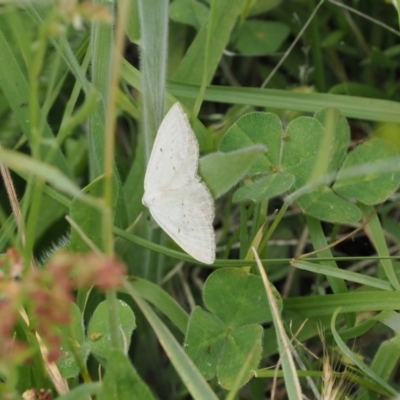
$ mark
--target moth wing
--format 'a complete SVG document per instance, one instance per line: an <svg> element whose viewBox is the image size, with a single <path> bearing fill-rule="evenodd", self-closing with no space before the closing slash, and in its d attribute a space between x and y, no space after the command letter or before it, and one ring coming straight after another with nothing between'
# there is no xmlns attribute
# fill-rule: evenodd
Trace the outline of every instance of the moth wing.
<svg viewBox="0 0 400 400"><path fill-rule="evenodd" d="M150 211L153 217L163 230L185 251L195 259L206 264L212 264L215 259L215 235L213 227L214 211L214 204L210 193L204 183L195 181L179 189L162 192L159 197L155 198L150 207Z"/></svg>
<svg viewBox="0 0 400 400"><path fill-rule="evenodd" d="M175 103L168 112L164 118L158 130L157 134L147 167L144 185L146 192L153 192L165 189L173 189L181 187L189 183L197 178L197 173L199 153L198 143L187 117L179 103Z"/></svg>

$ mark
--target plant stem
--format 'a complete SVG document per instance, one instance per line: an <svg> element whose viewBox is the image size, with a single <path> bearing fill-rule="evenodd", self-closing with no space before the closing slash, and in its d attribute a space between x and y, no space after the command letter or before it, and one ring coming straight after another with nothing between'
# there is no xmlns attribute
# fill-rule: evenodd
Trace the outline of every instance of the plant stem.
<svg viewBox="0 0 400 400"><path fill-rule="evenodd" d="M119 3L115 47L112 46L112 57L113 61L111 70L110 83L108 93L104 145L104 191L105 209L103 215L103 220L104 250L107 256L112 257L114 252L113 223L113 213L114 155L114 135L116 119L116 99L118 87L121 59L121 54L124 44L125 23L129 5L128 0L121 0ZM111 339L112 344L115 349L122 349L122 344L119 332L119 320L117 312L117 298L115 290L109 290L106 296L108 304L108 311Z"/></svg>
<svg viewBox="0 0 400 400"><path fill-rule="evenodd" d="M286 211L289 206L289 203L285 203L281 208L279 212L271 226L268 230L263 238L260 243L258 250L259 253L261 253L271 237L276 228L280 222Z"/></svg>

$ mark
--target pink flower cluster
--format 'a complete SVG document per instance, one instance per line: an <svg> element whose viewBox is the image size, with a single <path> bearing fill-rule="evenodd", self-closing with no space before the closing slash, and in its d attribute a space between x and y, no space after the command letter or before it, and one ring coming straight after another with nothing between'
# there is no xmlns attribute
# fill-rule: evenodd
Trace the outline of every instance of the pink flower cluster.
<svg viewBox="0 0 400 400"><path fill-rule="evenodd" d="M78 288L96 286L103 290L116 289L122 284L125 272L125 265L113 258L100 257L94 254L73 254L65 252L61 252L54 255L45 267L38 269L31 269L20 280L16 280L13 271L20 270L21 258L14 248L7 252L7 256L0 267L0 313L2 317L0 321L0 360L17 363L26 352L26 347L15 341L14 328L18 320L22 307L27 308L30 321L29 328L32 333L38 332L49 350L48 361L56 361L61 354L60 349L61 341L56 328L71 323L71 304L74 300L73 291ZM18 350L23 349L23 354Z"/></svg>

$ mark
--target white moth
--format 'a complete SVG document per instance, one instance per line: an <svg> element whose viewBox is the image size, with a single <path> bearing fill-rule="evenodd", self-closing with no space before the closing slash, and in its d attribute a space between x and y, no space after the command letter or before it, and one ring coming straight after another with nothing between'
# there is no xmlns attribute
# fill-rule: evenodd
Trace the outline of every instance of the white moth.
<svg viewBox="0 0 400 400"><path fill-rule="evenodd" d="M206 264L212 264L215 259L215 234L213 229L214 209L214 202L208 189L197 174L199 155L199 148L197 140L186 115L179 103L175 103L164 118L159 128L147 167L144 184L144 195L142 201L145 206L149 208L151 215L164 231L184 250L195 259Z"/></svg>

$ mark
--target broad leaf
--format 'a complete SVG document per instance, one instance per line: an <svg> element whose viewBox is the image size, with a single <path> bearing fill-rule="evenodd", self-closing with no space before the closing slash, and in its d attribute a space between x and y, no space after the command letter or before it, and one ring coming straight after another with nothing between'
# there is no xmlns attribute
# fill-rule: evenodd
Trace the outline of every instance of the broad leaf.
<svg viewBox="0 0 400 400"><path fill-rule="evenodd" d="M289 27L283 23L258 20L248 20L243 23L238 34L235 44L235 48L242 54L249 55L263 55L275 52L279 49L284 41L290 33Z"/></svg>
<svg viewBox="0 0 400 400"><path fill-rule="evenodd" d="M260 277L249 273L247 270L234 268L223 268L216 271L209 276L205 284L203 297L204 303L209 310L216 315L229 327L235 327L252 323L259 323L271 321L271 317L265 292L265 290Z"/></svg>
<svg viewBox="0 0 400 400"><path fill-rule="evenodd" d="M361 213L358 207L352 203L338 196L328 187L323 187L315 190L311 194L306 194L297 199L297 202L303 211L307 214L322 220L328 220L337 223L356 223L361 217Z"/></svg>
<svg viewBox="0 0 400 400"><path fill-rule="evenodd" d="M110 334L108 312L108 306L106 301L104 301L98 305L93 315L88 327L87 337L90 344L90 349L92 353L104 359L108 359L112 349ZM121 340L126 350L128 349L132 333L136 326L135 317L134 313L128 305L119 299L117 305L117 310L120 327Z"/></svg>
<svg viewBox="0 0 400 400"><path fill-rule="evenodd" d="M281 122L275 114L269 113L254 112L245 115L238 119L229 129L222 138L219 148L220 151L227 152L243 148L257 144L262 144L267 148L267 152L264 157L257 161L248 172L249 175L260 173L267 173L279 168L279 155L281 146L282 128Z"/></svg>
<svg viewBox="0 0 400 400"><path fill-rule="evenodd" d="M373 139L362 144L349 154L344 163L338 175L337 180L333 188L337 193L350 198L354 198L367 205L372 205L380 203L387 199L397 188L400 182L400 158L398 153L398 149L389 142L383 139Z"/></svg>
<svg viewBox="0 0 400 400"><path fill-rule="evenodd" d="M213 153L200 159L199 166L199 174L202 177L214 198L218 198L239 182L248 172L255 163L262 157L265 152L265 147L258 145L260 146L253 146L243 149L227 153L219 152Z"/></svg>
<svg viewBox="0 0 400 400"><path fill-rule="evenodd" d="M209 311L196 307L193 311L190 318L186 337L185 346L187 352L206 379L210 379L216 375L221 386L229 390L234 386L239 375L244 372L239 385L243 386L252 376L252 371L258 367L262 351L262 340L263 330L260 323L271 321L271 316L265 291L260 277L250 274L246 269L228 268L223 268L210 275L205 284L203 299ZM280 307L282 302L278 293L274 291ZM241 371L244 366L245 371Z"/></svg>
<svg viewBox="0 0 400 400"><path fill-rule="evenodd" d="M108 355L110 355L103 383L103 387L98 397L99 400L130 400L134 399L147 400L155 400L149 388L143 381L130 362L127 356L118 350L114 350Z"/></svg>
<svg viewBox="0 0 400 400"><path fill-rule="evenodd" d="M320 148L325 132L323 125L315 119L310 117L299 117L291 122L288 126L285 135L286 139L283 144L282 165L285 171L291 173L295 176L295 187L299 188L309 182L310 178L313 176L318 152Z"/></svg>
<svg viewBox="0 0 400 400"><path fill-rule="evenodd" d="M221 357L221 352L225 344L226 327L224 323L216 316L204 310L200 307L196 306L191 314L185 343L185 347L187 352L207 381L214 377L216 373L217 366Z"/></svg>
<svg viewBox="0 0 400 400"><path fill-rule="evenodd" d="M277 196L289 190L293 184L295 179L294 175L286 173L282 173L280 174L275 174L263 177L249 184L244 186L236 191L233 197L233 202L240 202L246 200L251 200L255 202L258 202L268 198L272 198Z"/></svg>
<svg viewBox="0 0 400 400"><path fill-rule="evenodd" d="M235 385L242 368L246 363L251 368L247 368L245 373L239 382L238 386L240 387L247 383L254 375L254 370L253 366L257 366L262 354L262 341L263 329L261 325L255 324L243 326L232 331L231 335L227 336L226 343L222 357L218 365L217 373L219 384L226 389L230 389Z"/></svg>

